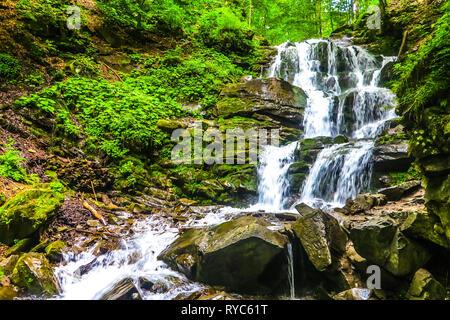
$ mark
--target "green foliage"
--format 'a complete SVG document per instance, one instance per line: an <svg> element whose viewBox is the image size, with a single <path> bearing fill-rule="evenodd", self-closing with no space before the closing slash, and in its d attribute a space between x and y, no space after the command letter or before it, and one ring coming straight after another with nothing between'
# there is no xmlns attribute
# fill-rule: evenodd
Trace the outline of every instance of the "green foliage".
<svg viewBox="0 0 450 320"><path fill-rule="evenodd" d="M421 175L414 165L412 165L408 170L407 172L398 172L390 173L390 176L395 180L392 184L392 186L396 185L412 180L419 180L421 179Z"/></svg>
<svg viewBox="0 0 450 320"><path fill-rule="evenodd" d="M448 142L450 138L450 133L446 129L450 122L450 116L449 91L448 91L450 75L450 40L448 36L450 32L450 3L446 2L441 9L443 15L435 25L434 32L427 35L425 43L421 45L417 51L408 55L405 60L395 66L396 79L392 85L398 97L398 112L404 115L405 121L416 129L410 133L413 154L420 157L441 152L450 152Z"/></svg>
<svg viewBox="0 0 450 320"><path fill-rule="evenodd" d="M217 50L224 53L236 53L240 55L247 55L253 51L254 44L252 41L253 37L253 33L249 26L238 17L230 8L225 7L210 11L201 16L199 22L199 31L198 36L206 46L215 48Z"/></svg>
<svg viewBox="0 0 450 320"><path fill-rule="evenodd" d="M0 53L0 79L9 80L11 80L15 78L18 74L21 68L21 67L18 60L13 58L9 55Z"/></svg>
<svg viewBox="0 0 450 320"><path fill-rule="evenodd" d="M26 170L22 166L22 164L25 159L20 156L20 151L14 150L13 146L11 141L10 143L6 144L6 150L4 154L0 155L0 177L5 177L11 179L15 181L22 181L26 180L27 176Z"/></svg>

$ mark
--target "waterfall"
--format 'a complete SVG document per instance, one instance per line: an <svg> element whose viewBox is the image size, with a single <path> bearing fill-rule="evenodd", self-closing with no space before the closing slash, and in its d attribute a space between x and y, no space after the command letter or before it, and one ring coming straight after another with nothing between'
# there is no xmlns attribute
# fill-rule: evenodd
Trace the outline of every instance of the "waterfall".
<svg viewBox="0 0 450 320"><path fill-rule="evenodd" d="M260 163L258 170L258 177L259 181L258 188L259 200L257 204L251 208L254 210L264 210L270 212L276 212L282 210L284 207L284 200L287 195L287 190L289 186L289 182L287 178L287 172L294 159L294 152L297 146L297 142L282 147L278 147L267 145L261 153L259 157Z"/></svg>
<svg viewBox="0 0 450 320"><path fill-rule="evenodd" d="M358 193L368 190L371 176L371 157L374 144L373 140L385 127L389 120L395 118L395 97L390 90L377 87L380 79L381 70L388 62L395 61L393 57L374 56L361 47L353 46L344 41L310 40L297 43L286 42L278 47L278 54L268 72L269 77L279 77L303 89L309 97L303 124L305 138L344 136L356 140L349 143L326 147L318 156L305 182L299 200L313 206L343 206L347 198L355 197Z"/></svg>

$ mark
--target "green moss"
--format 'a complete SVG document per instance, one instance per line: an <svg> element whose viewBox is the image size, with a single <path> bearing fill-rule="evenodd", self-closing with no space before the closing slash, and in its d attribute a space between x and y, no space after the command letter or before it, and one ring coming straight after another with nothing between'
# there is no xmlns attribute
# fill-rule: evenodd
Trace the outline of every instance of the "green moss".
<svg viewBox="0 0 450 320"><path fill-rule="evenodd" d="M61 206L64 199L64 194L58 192L51 189L49 185L37 185L36 188L23 191L18 194L3 205L0 209L0 241L11 245L15 239L21 239L31 235L46 224L55 214L58 208Z"/></svg>

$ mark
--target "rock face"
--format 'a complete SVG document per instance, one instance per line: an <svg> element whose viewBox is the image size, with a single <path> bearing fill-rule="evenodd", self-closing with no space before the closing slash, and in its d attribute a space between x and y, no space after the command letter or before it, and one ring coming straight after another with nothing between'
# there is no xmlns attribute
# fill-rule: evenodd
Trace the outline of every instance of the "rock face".
<svg viewBox="0 0 450 320"><path fill-rule="evenodd" d="M303 123L303 114L307 101L307 96L301 88L292 85L286 81L278 78L270 78L268 79L258 79L252 80L242 83L232 84L224 88L220 95L222 99L217 105L215 112L217 116L230 117L234 115L248 116L259 115L266 115L275 120L281 122L284 126L297 128L299 123Z"/></svg>
<svg viewBox="0 0 450 320"><path fill-rule="evenodd" d="M408 145L407 141L401 140L392 143L375 146L373 154L374 168L375 172L388 172L403 171L407 171L414 159L408 155Z"/></svg>
<svg viewBox="0 0 450 320"><path fill-rule="evenodd" d="M419 269L415 274L411 283L409 289L407 293L407 297L412 300L444 300L446 296L446 291L442 284L437 281L427 270L423 269Z"/></svg>
<svg viewBox="0 0 450 320"><path fill-rule="evenodd" d="M396 276L406 276L413 273L425 264L430 259L430 255L426 248L417 242L407 238L400 231L394 220L388 217L376 217L353 227L350 232L350 237L354 244L355 249L357 253L370 262L378 265Z"/></svg>
<svg viewBox="0 0 450 320"><path fill-rule="evenodd" d="M319 209L317 209L302 216L292 225L292 229L297 237L298 237L310 260L318 271L324 271L333 263L332 251L344 252L347 240L347 236L341 228L338 222L335 218ZM303 213L306 210L302 209Z"/></svg>
<svg viewBox="0 0 450 320"><path fill-rule="evenodd" d="M32 189L21 192L0 208L0 241L8 245L13 244L15 239L22 239L30 236L43 227L53 218L57 210L62 204L64 196L61 194L48 189Z"/></svg>
<svg viewBox="0 0 450 320"><path fill-rule="evenodd" d="M411 181L409 181L392 187L380 189L378 193L385 195L387 200L390 201L395 201L399 200L404 196L408 195L410 193L415 191L420 188L421 184L421 181L415 180Z"/></svg>
<svg viewBox="0 0 450 320"><path fill-rule="evenodd" d="M229 290L241 293L264 294L273 294L285 289L287 282L287 263L285 246L287 242L287 237L278 232L269 230L270 223L250 215L206 229L193 229L186 231L158 257L172 268L181 272L193 280L203 282L210 285L223 286Z"/></svg>
<svg viewBox="0 0 450 320"><path fill-rule="evenodd" d="M47 296L51 296L59 293L59 285L58 281L54 275L50 264L43 254L35 253L26 253L20 257L15 267L11 277L13 283L28 290L31 294L42 294Z"/></svg>

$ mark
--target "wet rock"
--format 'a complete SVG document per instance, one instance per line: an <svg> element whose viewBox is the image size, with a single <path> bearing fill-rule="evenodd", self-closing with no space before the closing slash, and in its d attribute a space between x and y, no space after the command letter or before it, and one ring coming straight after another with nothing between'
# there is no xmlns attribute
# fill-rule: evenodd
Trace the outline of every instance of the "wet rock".
<svg viewBox="0 0 450 320"><path fill-rule="evenodd" d="M407 294L408 299L415 300L444 300L446 297L446 291L442 284L435 280L433 276L426 270L421 268L415 273Z"/></svg>
<svg viewBox="0 0 450 320"><path fill-rule="evenodd" d="M286 257L285 246L287 242L287 237L268 228L272 225L262 219L251 216L244 216L217 226L204 229L192 229L185 232L158 257L167 263L170 267L183 273L193 280L203 282L210 285L223 286L235 292L266 294L278 291L286 282Z"/></svg>
<svg viewBox="0 0 450 320"><path fill-rule="evenodd" d="M346 203L343 209L349 214L352 215L360 213L371 209L376 206L381 206L387 204L387 197L383 194L358 194L355 199L347 199Z"/></svg>
<svg viewBox="0 0 450 320"><path fill-rule="evenodd" d="M414 181L409 181L392 187L380 189L378 192L385 195L388 201L395 201L399 200L403 197L406 196L419 189L421 185L421 181L417 180L412 180Z"/></svg>
<svg viewBox="0 0 450 320"><path fill-rule="evenodd" d="M11 278L12 282L18 286L26 289L33 294L40 294L50 296L57 294L61 291L59 285L57 278L54 276L52 268L50 264L43 254L37 253L26 253L20 257L13 271Z"/></svg>
<svg viewBox="0 0 450 320"><path fill-rule="evenodd" d="M37 189L31 189L23 191L7 202L2 208L2 214L0 218L0 241L8 245L12 245L16 239L22 239L28 237L48 225L63 202L65 196L50 189L39 188Z"/></svg>
<svg viewBox="0 0 450 320"><path fill-rule="evenodd" d="M375 217L353 227L350 231L350 237L354 244L356 252L370 262L376 264L397 276L405 276L414 272L427 263L431 256L427 249L422 245L404 236L400 231L394 220L388 217Z"/></svg>
<svg viewBox="0 0 450 320"><path fill-rule="evenodd" d="M139 279L139 287L144 290L148 291L151 290L154 284L153 282L145 278L141 277Z"/></svg>
<svg viewBox="0 0 450 320"><path fill-rule="evenodd" d="M316 210L310 207L306 204L305 203L301 203L297 205L295 205L295 209L299 212L299 214L303 216L314 213L315 211Z"/></svg>
<svg viewBox="0 0 450 320"><path fill-rule="evenodd" d="M292 225L292 229L297 237L298 237L310 260L318 271L324 271L333 263L332 250L340 252L344 252L347 239L346 235L335 218L319 209L317 209L310 213L303 215Z"/></svg>
<svg viewBox="0 0 450 320"><path fill-rule="evenodd" d="M171 132L176 129L183 128L187 128L188 126L189 125L184 123L180 121L171 120L161 119L157 121L156 126L161 129Z"/></svg>
<svg viewBox="0 0 450 320"><path fill-rule="evenodd" d="M206 290L199 291L192 294L185 299L188 300L238 300L224 291L217 291L213 289L204 289Z"/></svg>
<svg viewBox="0 0 450 320"><path fill-rule="evenodd" d="M102 300L143 300L139 292L135 286L133 279L127 278L120 281L113 286L114 287L99 299Z"/></svg>
<svg viewBox="0 0 450 320"><path fill-rule="evenodd" d="M302 123L304 110L306 106L307 97L303 90L290 84L289 82L276 78L270 78L268 79L255 79L244 83L232 84L225 87L221 93L222 100L217 105L215 112L217 116L230 117L234 115L251 116L255 113L266 115L280 122L287 127L298 127L298 123Z"/></svg>

